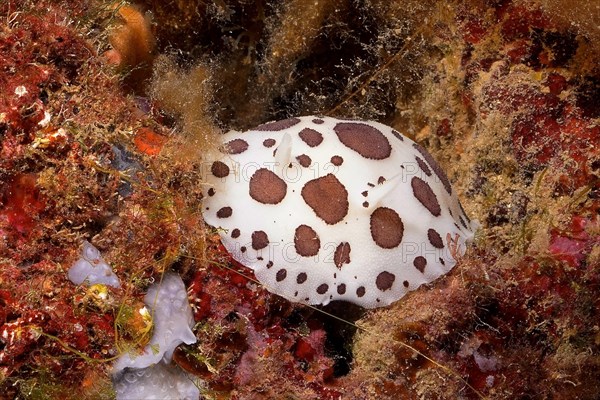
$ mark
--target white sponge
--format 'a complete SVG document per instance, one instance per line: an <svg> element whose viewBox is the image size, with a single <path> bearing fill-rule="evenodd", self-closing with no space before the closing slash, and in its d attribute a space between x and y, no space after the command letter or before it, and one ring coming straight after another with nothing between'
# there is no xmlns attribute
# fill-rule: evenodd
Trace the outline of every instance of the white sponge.
<svg viewBox="0 0 600 400"><path fill-rule="evenodd" d="M190 344L196 342L196 338L191 329L194 324L192 311L187 298L187 293L183 282L177 274L168 273L163 276L162 282L152 285L149 289L144 299L145 304L152 310L154 329L152 338L141 354L125 353L118 358L113 367L114 382L118 400L143 398L148 399L169 399L173 398L182 399L199 399L199 391L190 378L175 366L170 366L173 352L178 345L182 343Z"/></svg>
<svg viewBox="0 0 600 400"><path fill-rule="evenodd" d="M68 271L68 277L74 284L79 285L85 282L89 285L102 284L119 288L120 284L118 277L114 273L109 265L104 261L99 252L91 243L84 241L80 260L79 258Z"/></svg>
<svg viewBox="0 0 600 400"><path fill-rule="evenodd" d="M154 399L161 400L169 399L194 400L198 400L200 396L199 389L189 377L180 369L176 367L172 367L161 362L148 368L131 370L126 371L121 379L115 384L116 398L119 400L126 400L141 399L150 400Z"/></svg>

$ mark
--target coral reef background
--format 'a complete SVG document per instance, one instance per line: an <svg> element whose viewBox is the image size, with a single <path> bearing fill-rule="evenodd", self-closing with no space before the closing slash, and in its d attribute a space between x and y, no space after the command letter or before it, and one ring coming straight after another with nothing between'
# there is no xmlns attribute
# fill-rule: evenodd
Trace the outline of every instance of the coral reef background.
<svg viewBox="0 0 600 400"><path fill-rule="evenodd" d="M66 0L0 2L0 397L10 399L114 399L109 373L111 363L123 350L143 348L150 336L151 324L139 311L146 288L168 269L180 273L187 285L196 320L197 344L179 347L173 360L183 368L206 381L200 392L206 399L366 399L430 398L443 399L597 399L600 392L600 10L593 0L407 1L294 0L140 1L135 4ZM308 114L374 119L392 126L421 142L445 168L469 215L483 225L472 247L449 274L387 308L367 311L337 303L319 310L287 302L255 284L250 271L232 261L200 216L203 155L223 129L246 129L270 120ZM82 240L93 242L121 280L122 288L76 286L67 280L67 269L78 259Z"/></svg>

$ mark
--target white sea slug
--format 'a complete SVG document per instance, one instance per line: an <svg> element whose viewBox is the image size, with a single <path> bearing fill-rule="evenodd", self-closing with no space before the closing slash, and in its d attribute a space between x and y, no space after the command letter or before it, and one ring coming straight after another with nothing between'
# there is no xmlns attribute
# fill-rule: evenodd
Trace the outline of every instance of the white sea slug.
<svg viewBox="0 0 600 400"><path fill-rule="evenodd" d="M205 177L207 187L203 204L204 221L218 229L224 245L236 260L254 270L256 276L267 289L292 301L310 304L326 304L332 300L344 300L369 308L388 305L421 285L432 281L449 271L456 263L455 256L464 254L466 243L472 240L474 227L462 208L447 176L430 154L419 145L390 127L376 122L308 116L266 123L244 133L232 131L223 136L223 145L208 165Z"/></svg>

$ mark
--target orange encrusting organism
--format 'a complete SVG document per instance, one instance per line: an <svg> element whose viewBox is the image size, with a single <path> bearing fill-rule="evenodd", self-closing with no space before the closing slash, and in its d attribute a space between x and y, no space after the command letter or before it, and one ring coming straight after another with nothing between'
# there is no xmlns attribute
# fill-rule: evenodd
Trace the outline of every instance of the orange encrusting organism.
<svg viewBox="0 0 600 400"><path fill-rule="evenodd" d="M109 63L114 64L121 69L130 71L130 73L128 81L139 83L150 77L152 64L154 59L156 43L154 35L152 31L150 18L142 12L139 8L129 5L119 6L116 12L119 22L109 34L109 41L113 49L106 52L105 56Z"/></svg>

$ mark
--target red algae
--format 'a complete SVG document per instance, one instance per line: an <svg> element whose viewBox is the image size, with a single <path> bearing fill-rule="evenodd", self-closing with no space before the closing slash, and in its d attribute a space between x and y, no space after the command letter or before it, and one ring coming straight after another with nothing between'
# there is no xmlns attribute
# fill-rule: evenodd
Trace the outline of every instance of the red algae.
<svg viewBox="0 0 600 400"><path fill-rule="evenodd" d="M211 394L226 390L232 391L233 398L244 398L260 387L268 392L268 397L278 397L294 392L299 384L309 398L333 398L336 391L328 388L326 383L331 377L333 360L325 354L325 332L317 326L311 328L310 318L307 322L296 318L294 309L288 302L270 294L258 286L251 270L235 262L226 252L222 244L214 244L214 264L209 268L196 272L189 289L192 300L192 308L203 333L203 350L187 347L186 353L177 352L174 360L187 371L206 379ZM274 371L284 372L286 381L277 385L266 385L266 380L278 378ZM324 393L329 397L321 397Z"/></svg>
<svg viewBox="0 0 600 400"><path fill-rule="evenodd" d="M186 232L186 245L202 254L203 233L192 213L190 199L200 199L186 189L177 191L187 195L173 216L154 223L147 220L169 214L175 202L168 189L158 201L147 181L162 186L151 171L143 175L140 159L158 151L155 139L145 151L134 154L135 142L127 133L150 124L158 136L167 130L138 109L136 103L122 92L118 76L111 74L94 52L94 44L85 39L83 30L89 28L88 22L102 23L102 12L81 5L80 3L20 2L18 11L12 8L14 3L1 3L0 13L10 22L0 28L0 67L4 72L0 78L0 330L0 392L8 398L109 398L113 395L108 372L112 358L133 342L141 342L149 327L136 320L140 306L132 297L141 297L149 279L165 268L157 259L172 263L173 252L166 240L174 231ZM66 271L78 257L82 240L92 238L124 280L124 290L116 290L105 286L77 287L67 280ZM133 165L138 165L141 173L133 176L118 168L117 153ZM125 208L118 191L131 182L135 183ZM189 164L178 173L165 175L174 181L189 173ZM130 234L123 244L117 239L120 226ZM189 225L178 227L177 220L185 221ZM139 247L130 243L133 238L139 239ZM78 26L73 18L82 20ZM172 241L176 249L180 242Z"/></svg>
<svg viewBox="0 0 600 400"><path fill-rule="evenodd" d="M550 233L550 243L548 248L550 252L556 259L561 261L574 268L581 267L585 260L590 254L593 248L600 244L600 236L592 237L587 230L592 230L591 226L597 226L598 222L579 216L573 216L570 225L566 230L552 229Z"/></svg>
<svg viewBox="0 0 600 400"><path fill-rule="evenodd" d="M260 1L254 6L228 0L221 2L146 2L115 9L100 2L51 1L1 3L0 14L7 22L0 31L0 143L0 392L10 398L113 399L109 374L111 359L126 349L143 347L151 327L139 312L144 291L168 269L180 273L186 284L196 323L197 345L178 347L173 358L180 367L204 380L203 397L221 399L301 398L306 399L490 398L566 398L595 399L600 391L599 352L600 266L598 217L600 189L599 72L588 21L572 21L551 0L538 4L513 1L460 3L324 1L317 10L305 1ZM366 313L341 304L325 308L346 322L272 295L257 283L251 271L233 260L200 218L202 150L217 147L215 123L237 129L296 114L323 113L332 109L336 115L376 118L406 132L426 146L446 170L468 213L483 224L475 243L447 276L387 307ZM122 281L122 289L74 286L66 277L66 270L78 257L83 239L93 242ZM151 98L127 96L130 89L150 94Z"/></svg>
<svg viewBox="0 0 600 400"><path fill-rule="evenodd" d="M0 211L0 227L4 226L4 230L11 230L22 235L26 235L35 225L35 218L40 212L44 210L46 202L36 185L36 176L33 174L24 174L13 177L2 191L2 199L1 203L3 207ZM13 232L4 232L5 236Z"/></svg>
<svg viewBox="0 0 600 400"><path fill-rule="evenodd" d="M376 389L380 398L397 398L426 392L433 385L447 388L436 398L454 398L459 391L469 398L500 398L554 396L593 398L598 393L597 374L590 370L573 373L575 359L593 369L599 359L588 352L584 358L585 348L596 348L598 280L597 194L600 182L597 171L600 140L597 116L586 110L590 93L597 89L583 88L581 82L590 82L599 71L593 68L584 70L591 77L583 78L574 70L580 61L579 49L586 40L557 22L540 8L504 2L487 6L487 14L478 9L459 9L457 19L464 29L454 43L455 49L445 56L428 82L433 95L422 106L424 112L431 110L430 127L419 133L422 139L441 146L439 159L456 160L455 171L473 179L467 185L466 208L485 218L476 246L462 261L432 292L423 291L391 307L395 312L377 311L363 321L367 328L356 343L356 368L342 380L366 397ZM417 338L425 338L418 349L464 377L471 387L448 371L442 382L427 371L431 369L446 370L439 365L417 364L391 377L382 373L419 357L412 351L403 350L400 344L385 341L376 333L384 331L386 337L408 331ZM444 86L444 105L434 99ZM388 355L401 353L402 361L391 362ZM568 371L575 380L568 382L561 371ZM458 305L451 301L457 297L463 299ZM464 284L456 284L458 275ZM413 343L399 335L404 343Z"/></svg>

